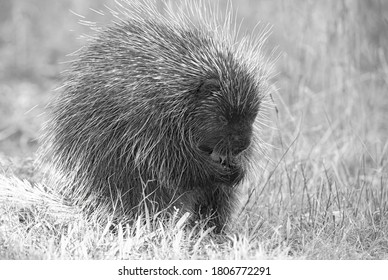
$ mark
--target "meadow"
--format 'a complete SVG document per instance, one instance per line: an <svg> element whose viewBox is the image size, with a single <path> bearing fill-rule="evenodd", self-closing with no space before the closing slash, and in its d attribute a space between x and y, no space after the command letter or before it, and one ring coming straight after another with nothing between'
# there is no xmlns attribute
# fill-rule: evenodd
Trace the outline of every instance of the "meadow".
<svg viewBox="0 0 388 280"><path fill-rule="evenodd" d="M152 219L153 212L141 217L132 224L119 224L114 231L110 230L112 218L102 210L87 218L78 209L64 205L61 199L44 186L31 184L28 180L34 176L25 164L32 161L39 145L39 131L46 118L45 107L61 82L60 74L66 67L67 55L82 46L84 39L78 36L88 32L88 28L78 23L79 14L103 24L109 24L109 17L102 17L90 9L104 9L103 4L112 5L112 1L72 0L57 1L43 0L16 1L0 0L0 259L388 259L388 2L381 0L330 0L326 1L278 0L246 0L232 1L242 33L260 32L254 28L259 21L272 26L272 33L266 47L269 56L274 47L277 57L272 97L274 105L269 113L270 127L263 132L266 142L270 145L269 158L262 161L263 172L256 184L241 186L241 204L236 212L230 233L218 236L200 226L191 230L184 227L186 217L167 220Z"/></svg>

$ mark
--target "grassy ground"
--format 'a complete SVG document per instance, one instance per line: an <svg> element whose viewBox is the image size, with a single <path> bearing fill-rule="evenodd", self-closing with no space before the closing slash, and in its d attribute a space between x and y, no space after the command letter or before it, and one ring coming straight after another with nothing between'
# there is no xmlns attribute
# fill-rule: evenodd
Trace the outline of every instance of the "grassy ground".
<svg viewBox="0 0 388 280"><path fill-rule="evenodd" d="M144 216L131 226L124 224L111 231L109 217L101 210L88 220L76 208L65 206L60 198L43 186L32 186L26 181L0 176L0 259L22 259L26 258L103 259L131 258L136 259L241 259L261 258L322 259L388 259L388 21L388 5L383 1L285 1L244 1L234 3L239 18L244 18L242 29L252 30L258 20L274 24L270 45L278 45L283 54L277 62L278 75L275 82L279 90L273 95L278 111L271 113L274 129L266 132L267 141L273 146L270 156L273 162L267 164L261 180L255 186L242 186L241 207L236 214L238 218L227 236L216 236L198 226L195 230L184 229L184 218L163 222ZM52 89L59 84L59 72L66 67L59 62L66 60L65 56L83 43L74 39L84 30L76 24L77 18L71 15L68 10L94 17L87 7L99 8L102 1L21 1L1 0L0 6L0 151L4 156L0 157L0 173L9 174L13 165L19 178L30 178L22 159L33 155L38 143L39 128L46 117L42 113Z"/></svg>

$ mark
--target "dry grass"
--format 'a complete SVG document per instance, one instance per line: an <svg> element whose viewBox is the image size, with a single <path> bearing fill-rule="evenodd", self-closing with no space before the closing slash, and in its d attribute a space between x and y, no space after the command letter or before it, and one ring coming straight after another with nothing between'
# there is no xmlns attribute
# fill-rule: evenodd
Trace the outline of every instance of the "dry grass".
<svg viewBox="0 0 388 280"><path fill-rule="evenodd" d="M274 129L267 132L267 141L274 146L271 156L273 163L267 165L261 181L255 186L243 186L242 204L243 210L227 236L216 236L199 225L193 231L184 227L184 220L152 219L152 213L138 220L132 225L120 224L112 231L110 217L101 209L88 219L74 208L58 208L42 198L49 191L43 186L31 186L28 182L4 176L0 176L0 258L13 259L35 258L42 259L115 259L120 258L143 259L247 259L258 258L275 259L279 258L314 259L388 259L388 33L388 5L383 1L249 1L238 1L239 16L245 18L243 29L251 30L259 18L274 25L273 41L279 45L283 54L278 62L279 73L275 82L279 89L273 96L279 113L273 112ZM26 112L37 103L44 105L49 88L58 82L54 79L31 75L24 71L22 75L13 75L13 82L6 82L7 77L1 77L0 146L3 152L10 155L35 149L30 140L36 139L41 120L35 122ZM16 38L14 43L24 53L30 68L23 68L24 62L17 61L18 54L3 44L0 50L2 69L12 69L13 73L20 73L20 68L46 74L45 54L59 57L72 49L67 45L62 47L57 35L50 39L40 34L43 41L40 47L25 45ZM66 5L80 13L87 13L82 7L93 6L87 2L77 7L74 1L65 1ZM5 25L9 29L15 19L2 21L1 38L6 38ZM53 30L47 27L47 33L66 34L64 28L54 24ZM46 14L36 26L46 26L51 19ZM31 25L35 15L30 14L25 20ZM20 37L29 35L19 26ZM32 194L38 196L32 203L27 198ZM9 167L9 163L2 163L3 171ZM62 9L55 4L53 12Z"/></svg>

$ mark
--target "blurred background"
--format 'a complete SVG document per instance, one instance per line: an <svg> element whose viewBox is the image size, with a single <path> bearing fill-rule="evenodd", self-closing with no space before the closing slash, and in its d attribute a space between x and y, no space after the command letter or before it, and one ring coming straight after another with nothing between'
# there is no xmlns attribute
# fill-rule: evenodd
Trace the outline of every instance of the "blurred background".
<svg viewBox="0 0 388 280"><path fill-rule="evenodd" d="M274 121L282 135L271 143L277 147L290 142L299 134L298 142L293 147L294 156L300 158L313 158L315 154L333 159L340 156L343 163L351 165L355 158L366 157L365 162L373 164L384 159L387 150L388 116L388 0L327 0L323 1L293 0L239 0L232 2L239 20L243 20L242 30L250 32L259 21L273 25L272 34L268 46L269 51L276 45L281 55L276 65L278 74L275 81L279 90L274 96L279 112ZM67 55L78 49L85 41L79 37L89 29L79 23L80 17L74 14L83 15L88 20L104 24L110 21L109 17L103 17L90 9L105 10L104 5L112 6L114 1L102 0L0 0L0 153L7 156L29 157L37 150L39 131L46 118L44 111L50 97L56 94L55 88L61 85L61 73L66 67ZM228 1L221 1L225 6Z"/></svg>

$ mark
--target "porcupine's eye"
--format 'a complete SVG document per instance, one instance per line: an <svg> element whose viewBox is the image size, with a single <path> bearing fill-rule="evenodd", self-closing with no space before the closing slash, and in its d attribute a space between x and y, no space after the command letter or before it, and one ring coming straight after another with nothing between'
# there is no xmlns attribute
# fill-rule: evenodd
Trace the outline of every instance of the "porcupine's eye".
<svg viewBox="0 0 388 280"><path fill-rule="evenodd" d="M212 94L212 92L215 92L220 90L220 87L219 82L217 79L213 78L209 78L205 80L202 83L198 88L197 92L197 96L200 98L205 98Z"/></svg>
<svg viewBox="0 0 388 280"><path fill-rule="evenodd" d="M221 116L217 116L219 117L217 118L220 124L223 125L227 125L228 124L228 120L224 116L220 115Z"/></svg>

